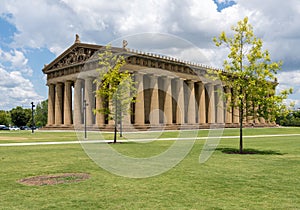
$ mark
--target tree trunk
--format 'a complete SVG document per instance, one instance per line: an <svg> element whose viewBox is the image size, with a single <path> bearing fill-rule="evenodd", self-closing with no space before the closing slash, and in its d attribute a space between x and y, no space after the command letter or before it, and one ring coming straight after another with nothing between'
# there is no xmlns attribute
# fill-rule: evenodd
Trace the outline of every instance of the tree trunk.
<svg viewBox="0 0 300 210"><path fill-rule="evenodd" d="M239 113L240 117L239 115L240 125L240 138L239 149L239 153L242 154L243 152L243 102L241 102L240 111Z"/></svg>
<svg viewBox="0 0 300 210"><path fill-rule="evenodd" d="M243 98L240 98L241 102L240 100L240 144L239 153L242 154L243 152L243 120L244 104L244 99L245 95L243 93L243 86L241 86L240 93L241 94L243 95ZM244 32L241 33L240 46L240 71L243 72L243 46Z"/></svg>
<svg viewBox="0 0 300 210"><path fill-rule="evenodd" d="M117 101L115 98L115 117L114 121L115 119L114 130L114 143L118 142L117 141L117 126L118 122L117 117L118 108Z"/></svg>
<svg viewBox="0 0 300 210"><path fill-rule="evenodd" d="M114 143L118 142L117 141L117 126L115 124L114 133Z"/></svg>
<svg viewBox="0 0 300 210"><path fill-rule="evenodd" d="M119 114L120 122L120 130L119 134L120 132L120 137L124 136L121 134L123 134L123 130L122 119L122 111L120 111L120 116Z"/></svg>

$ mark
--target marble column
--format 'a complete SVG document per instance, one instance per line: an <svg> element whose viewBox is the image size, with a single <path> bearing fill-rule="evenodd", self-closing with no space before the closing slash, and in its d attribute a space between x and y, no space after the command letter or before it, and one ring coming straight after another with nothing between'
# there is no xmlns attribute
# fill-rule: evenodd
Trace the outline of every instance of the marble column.
<svg viewBox="0 0 300 210"><path fill-rule="evenodd" d="M238 102L237 100L239 99L234 95L232 95L232 100L234 100L233 115L233 123L238 124L239 122L239 108L237 104Z"/></svg>
<svg viewBox="0 0 300 210"><path fill-rule="evenodd" d="M227 124L231 124L232 122L232 112L231 99L232 101L231 89L229 87L225 87L225 91L227 96L226 104L226 108L225 123Z"/></svg>
<svg viewBox="0 0 300 210"><path fill-rule="evenodd" d="M260 122L257 116L258 107L256 105L254 108L254 123L256 124L260 124Z"/></svg>
<svg viewBox="0 0 300 210"><path fill-rule="evenodd" d="M157 76L152 76L154 75L150 76L150 88L152 89L150 109L150 115L149 120L150 118L150 124L153 125L158 125L159 123L159 112L160 114L159 107L159 101L158 84L158 80Z"/></svg>
<svg viewBox="0 0 300 210"><path fill-rule="evenodd" d="M250 101L248 101L247 106L247 112L252 114L251 116L247 116L247 123L251 125L253 125L254 121L253 115L254 114L254 110L253 103Z"/></svg>
<svg viewBox="0 0 300 210"><path fill-rule="evenodd" d="M135 117L134 115L135 120L135 124L138 125L144 125L145 121L145 115L144 110L145 112L144 103L144 97L143 74L136 73L135 75L135 79L137 87L136 86L137 92L137 93L135 105Z"/></svg>
<svg viewBox="0 0 300 210"><path fill-rule="evenodd" d="M205 96L205 90L204 83L200 82L198 83L199 87L199 94L198 92L199 96L198 107L199 112L198 110L198 115L199 123L201 124L205 124L206 122L206 113Z"/></svg>
<svg viewBox="0 0 300 210"><path fill-rule="evenodd" d="M112 100L109 100L108 105L110 111L111 113L114 109L115 111L115 107L113 107L114 105ZM109 118L108 123L110 125L115 125L115 120L112 118L116 117L111 115Z"/></svg>
<svg viewBox="0 0 300 210"><path fill-rule="evenodd" d="M216 122L219 123L224 123L224 94L222 85L216 85L217 90L216 93L216 97L217 103L216 101L217 117Z"/></svg>
<svg viewBox="0 0 300 210"><path fill-rule="evenodd" d="M238 124L240 120L239 117L239 108L238 107L234 107L233 114L233 123L237 123Z"/></svg>
<svg viewBox="0 0 300 210"><path fill-rule="evenodd" d="M74 121L74 125L81 125L82 123L83 118L82 117L82 102L83 104L82 97L82 92L83 80L81 79L76 79L74 87L74 118L73 116Z"/></svg>
<svg viewBox="0 0 300 210"><path fill-rule="evenodd" d="M260 124L265 124L266 122L266 120L262 117L259 118Z"/></svg>
<svg viewBox="0 0 300 210"><path fill-rule="evenodd" d="M214 93L215 95L214 86L214 85L210 83L209 82L206 86L207 91L208 95L208 106L207 119L208 123L215 123L215 98Z"/></svg>
<svg viewBox="0 0 300 210"><path fill-rule="evenodd" d="M55 85L53 84L49 84L48 95L48 124L49 126L54 125L55 121L55 108L54 110L55 104Z"/></svg>
<svg viewBox="0 0 300 210"><path fill-rule="evenodd" d="M164 103L164 123L168 125L172 124L173 122L172 113L172 99L171 82L171 78L167 77L163 77L164 81L165 100Z"/></svg>
<svg viewBox="0 0 300 210"><path fill-rule="evenodd" d="M56 88L55 101L55 124L57 125L61 125L63 122L63 87L63 83L60 82L56 84Z"/></svg>
<svg viewBox="0 0 300 210"><path fill-rule="evenodd" d="M96 118L96 122L97 126L102 127L105 123L105 116L103 112L99 110L103 110L104 106L102 97L98 95L96 97L96 111L97 109Z"/></svg>
<svg viewBox="0 0 300 210"><path fill-rule="evenodd" d="M179 78L177 79L176 80L176 90L177 96L176 101L177 99L176 116L176 123L180 125L183 124L184 124L185 115L184 100L184 80L183 80Z"/></svg>
<svg viewBox="0 0 300 210"><path fill-rule="evenodd" d="M93 125L93 121L94 113L93 115L94 101L93 84L94 79L91 77L87 77L85 80L85 99L87 104L86 109L86 120L87 126L89 126Z"/></svg>
<svg viewBox="0 0 300 210"><path fill-rule="evenodd" d="M71 125L72 123L72 81L67 81L65 82L64 95L64 125Z"/></svg>
<svg viewBox="0 0 300 210"><path fill-rule="evenodd" d="M195 107L196 109L195 90L194 83L193 81L189 81L187 82L188 86L188 95L189 93L188 100L188 104L187 115L188 115L187 119L187 123L190 124L195 124L196 122L196 112Z"/></svg>
<svg viewBox="0 0 300 210"><path fill-rule="evenodd" d="M132 96L131 91L129 87L130 86L129 81L126 80L127 84L122 91L123 95L124 94L123 98L124 96L127 100L131 100L130 101L126 106L124 110L123 108L122 111L124 113L121 113L123 117L120 123L125 127L129 127L127 126L131 125L131 102ZM134 75L131 75L131 79L132 77Z"/></svg>

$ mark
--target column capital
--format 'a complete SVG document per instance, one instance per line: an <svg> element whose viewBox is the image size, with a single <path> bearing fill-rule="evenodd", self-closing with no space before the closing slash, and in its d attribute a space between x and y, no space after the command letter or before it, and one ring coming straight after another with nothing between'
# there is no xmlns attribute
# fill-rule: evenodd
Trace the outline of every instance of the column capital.
<svg viewBox="0 0 300 210"><path fill-rule="evenodd" d="M75 81L71 80L65 80L65 83L73 83Z"/></svg>
<svg viewBox="0 0 300 210"><path fill-rule="evenodd" d="M145 74L149 77L152 78L156 78L161 77L159 75L151 74L147 73L149 74Z"/></svg>
<svg viewBox="0 0 300 210"><path fill-rule="evenodd" d="M45 84L49 87L52 86L55 86L56 83L55 83L51 82L53 83L49 83Z"/></svg>
<svg viewBox="0 0 300 210"><path fill-rule="evenodd" d="M163 79L168 79L172 80L173 79L177 79L177 77L170 75L162 75L158 77L161 77Z"/></svg>

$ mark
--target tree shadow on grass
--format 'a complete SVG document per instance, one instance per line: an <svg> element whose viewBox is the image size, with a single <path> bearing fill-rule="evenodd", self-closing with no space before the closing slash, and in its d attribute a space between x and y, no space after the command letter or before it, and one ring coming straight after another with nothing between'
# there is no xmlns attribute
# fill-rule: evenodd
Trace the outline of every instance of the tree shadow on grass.
<svg viewBox="0 0 300 210"><path fill-rule="evenodd" d="M256 155L256 154L259 155L284 155L284 153L281 153L277 151L269 150L265 150L249 149L243 149L243 153L241 153L240 154L239 149L233 148L217 148L216 150L223 152L221 153L232 154L251 155L251 154Z"/></svg>

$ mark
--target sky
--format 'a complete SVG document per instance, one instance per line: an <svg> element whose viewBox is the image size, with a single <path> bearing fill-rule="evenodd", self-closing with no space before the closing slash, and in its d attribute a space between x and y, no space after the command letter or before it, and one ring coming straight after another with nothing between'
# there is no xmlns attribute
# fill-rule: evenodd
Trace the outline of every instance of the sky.
<svg viewBox="0 0 300 210"><path fill-rule="evenodd" d="M148 51L159 52L171 56L193 61L220 68L229 53L226 49L216 47L212 41L213 37L218 36L223 30L230 35L230 28L240 20L247 16L254 29L254 34L263 40L263 49L269 49L272 61L283 61L282 69L277 75L279 83L278 90L294 87L294 93L289 96L288 102L293 101L300 107L300 23L300 0L292 0L202 0L133 0L129 1L119 0L40 0L36 1L28 0L0 0L0 110L9 110L14 107L19 106L29 108L31 102L37 103L47 98L48 90L45 76L42 72L44 65L49 63L74 43L76 33L80 35L81 42L103 45L110 43L115 43L125 37L128 42L128 47ZM157 34L161 41L155 44L149 40L150 35ZM205 59L199 59L195 53L195 48ZM151 49L147 45L152 45Z"/></svg>

